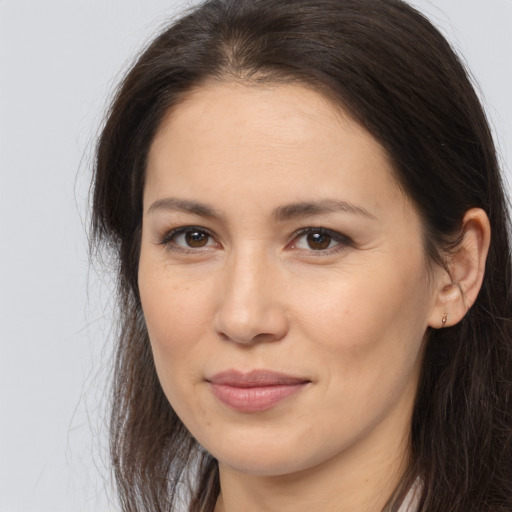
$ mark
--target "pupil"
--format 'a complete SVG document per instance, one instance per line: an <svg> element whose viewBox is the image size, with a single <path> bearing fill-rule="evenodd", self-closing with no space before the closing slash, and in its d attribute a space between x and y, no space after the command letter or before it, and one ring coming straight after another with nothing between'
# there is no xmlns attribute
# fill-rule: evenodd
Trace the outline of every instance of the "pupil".
<svg viewBox="0 0 512 512"><path fill-rule="evenodd" d="M320 233L311 233L307 235L308 246L309 245L311 249L319 250L323 250L329 247L331 240L331 236Z"/></svg>
<svg viewBox="0 0 512 512"><path fill-rule="evenodd" d="M185 237L187 245L191 247L202 247L206 245L208 240L208 235L202 232L198 231L191 231L186 233Z"/></svg>

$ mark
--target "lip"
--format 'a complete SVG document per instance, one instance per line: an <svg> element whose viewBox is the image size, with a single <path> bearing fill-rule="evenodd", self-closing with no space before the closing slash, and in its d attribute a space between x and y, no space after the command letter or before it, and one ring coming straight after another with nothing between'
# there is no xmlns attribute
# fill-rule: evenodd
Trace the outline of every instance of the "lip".
<svg viewBox="0 0 512 512"><path fill-rule="evenodd" d="M228 370L214 375L206 379L217 399L229 407L241 412L261 412L272 408L282 401L295 395L305 388L311 381L305 378L292 376L285 374L267 370L255 370L245 373L235 370Z"/></svg>

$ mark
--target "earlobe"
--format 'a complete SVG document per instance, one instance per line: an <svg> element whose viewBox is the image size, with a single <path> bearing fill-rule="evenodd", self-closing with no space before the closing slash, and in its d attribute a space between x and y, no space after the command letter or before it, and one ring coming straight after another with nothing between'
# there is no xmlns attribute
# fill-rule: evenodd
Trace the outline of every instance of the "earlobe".
<svg viewBox="0 0 512 512"><path fill-rule="evenodd" d="M432 328L440 328L454 325L460 321L475 302L483 281L486 260L490 243L490 224L486 214L481 208L474 208L467 211L462 221L461 234L461 243L448 256L447 266L438 278L436 303L433 309L429 324Z"/></svg>

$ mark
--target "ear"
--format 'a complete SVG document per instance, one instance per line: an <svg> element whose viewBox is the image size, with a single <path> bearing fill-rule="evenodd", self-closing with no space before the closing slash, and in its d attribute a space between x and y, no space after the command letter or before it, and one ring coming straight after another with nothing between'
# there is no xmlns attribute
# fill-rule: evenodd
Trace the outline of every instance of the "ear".
<svg viewBox="0 0 512 512"><path fill-rule="evenodd" d="M467 211L462 222L461 235L461 243L455 250L448 255L446 269L440 269L436 279L436 302L429 320L429 326L436 328L448 327L457 324L465 315L476 299L483 281L486 260L490 242L490 224L486 214L481 208L474 208Z"/></svg>

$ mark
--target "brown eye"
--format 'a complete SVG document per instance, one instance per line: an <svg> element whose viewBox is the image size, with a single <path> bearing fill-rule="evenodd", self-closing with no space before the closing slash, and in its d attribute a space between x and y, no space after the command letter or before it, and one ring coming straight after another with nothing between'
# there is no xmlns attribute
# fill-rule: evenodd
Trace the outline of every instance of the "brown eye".
<svg viewBox="0 0 512 512"><path fill-rule="evenodd" d="M163 238L161 244L168 248L170 250L187 250L212 248L218 246L212 234L208 230L192 226L185 226L173 230Z"/></svg>
<svg viewBox="0 0 512 512"><path fill-rule="evenodd" d="M295 234L291 248L316 254L317 256L331 254L345 250L352 245L351 239L339 232L321 227L309 227L301 230Z"/></svg>
<svg viewBox="0 0 512 512"><path fill-rule="evenodd" d="M201 231L196 230L192 230L186 232L184 236L185 240L187 246L194 248L199 248L204 247L208 244L210 236L206 233Z"/></svg>
<svg viewBox="0 0 512 512"><path fill-rule="evenodd" d="M332 241L331 236L327 234L319 232L312 232L307 235L307 243L310 249L315 250L323 250L327 249L330 245Z"/></svg>

